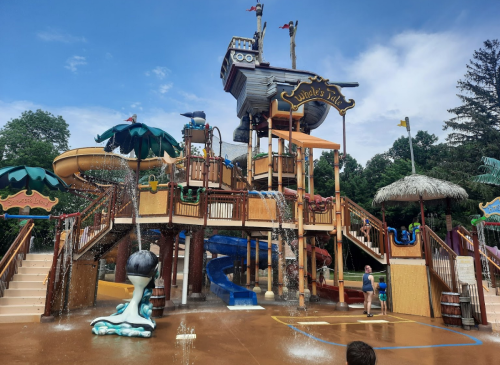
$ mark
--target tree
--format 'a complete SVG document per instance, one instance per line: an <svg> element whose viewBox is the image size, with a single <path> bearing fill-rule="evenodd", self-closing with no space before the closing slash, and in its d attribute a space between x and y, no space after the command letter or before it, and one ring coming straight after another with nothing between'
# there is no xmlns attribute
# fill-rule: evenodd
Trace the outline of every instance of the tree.
<svg viewBox="0 0 500 365"><path fill-rule="evenodd" d="M68 140L70 133L66 121L60 116L55 116L48 112L37 110L36 112L30 111L24 111L20 117L9 121L0 131L0 167L20 165L34 166L51 169L53 160L61 153L69 149L68 144Z"/></svg>
<svg viewBox="0 0 500 365"><path fill-rule="evenodd" d="M451 146L460 146L470 143L483 146L476 152L489 156L497 156L500 151L500 42L496 40L488 40L484 42L484 48L474 52L473 59L468 63L464 81L459 79L457 88L463 93L458 95L463 104L448 111L455 116L445 122L444 130L452 130L447 139Z"/></svg>
<svg viewBox="0 0 500 365"><path fill-rule="evenodd" d="M434 156L438 155L443 146L434 144L438 141L438 137L425 131L420 130L412 140L412 144L413 146L415 163L426 169L430 168L434 162ZM394 142L393 146L388 150L387 155L394 161L400 159L409 159L411 155L409 143L409 138L402 136Z"/></svg>

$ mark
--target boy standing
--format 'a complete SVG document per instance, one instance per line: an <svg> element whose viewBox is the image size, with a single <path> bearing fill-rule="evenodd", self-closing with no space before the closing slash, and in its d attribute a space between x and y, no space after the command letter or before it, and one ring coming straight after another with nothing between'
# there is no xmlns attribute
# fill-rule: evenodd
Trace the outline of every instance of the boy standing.
<svg viewBox="0 0 500 365"><path fill-rule="evenodd" d="M381 305L381 309L382 315L387 315L387 295L386 293L387 285L385 282L384 276L379 278L379 283L377 287L379 294L379 298Z"/></svg>

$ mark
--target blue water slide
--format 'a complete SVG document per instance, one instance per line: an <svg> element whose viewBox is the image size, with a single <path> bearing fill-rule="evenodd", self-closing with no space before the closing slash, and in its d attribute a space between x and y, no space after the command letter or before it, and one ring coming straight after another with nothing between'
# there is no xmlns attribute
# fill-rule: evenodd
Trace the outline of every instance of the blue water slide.
<svg viewBox="0 0 500 365"><path fill-rule="evenodd" d="M231 282L226 275L234 272L234 261L243 257L246 263L247 249L247 239L217 235L214 235L205 241L204 249L213 253L227 256L213 259L208 263L206 268L207 274L211 283L211 291L229 305L257 305L257 298L254 292ZM259 242L259 267L263 269L267 268L268 248L267 242ZM278 260L278 252L277 245L272 244L272 261ZM251 240L251 259L255 259L256 244L256 240Z"/></svg>
<svg viewBox="0 0 500 365"><path fill-rule="evenodd" d="M211 291L229 305L257 305L257 298L254 292L245 288L235 284L228 279L227 274L234 272L234 261L243 259L246 265L247 249L247 238L241 238L218 235L215 235L205 240L204 249L214 254L225 255L223 257L212 259L207 265L206 270L208 277L211 282ZM268 243L264 241L259 241L259 265L260 269L266 269L268 266ZM277 245L272 244L272 262L278 261L278 250ZM255 260L256 240L251 240L251 259ZM184 244L185 240L185 230L179 234L179 243ZM160 235L160 230L150 230L146 233L153 236Z"/></svg>

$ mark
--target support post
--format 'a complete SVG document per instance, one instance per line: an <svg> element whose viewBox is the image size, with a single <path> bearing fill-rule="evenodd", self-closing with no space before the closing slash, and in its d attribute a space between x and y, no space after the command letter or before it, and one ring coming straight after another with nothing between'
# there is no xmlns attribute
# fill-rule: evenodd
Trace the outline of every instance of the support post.
<svg viewBox="0 0 500 365"><path fill-rule="evenodd" d="M251 282L251 236L247 234L247 251L246 270L246 287L249 291L250 290Z"/></svg>
<svg viewBox="0 0 500 365"><path fill-rule="evenodd" d="M116 261L115 276L115 283L125 283L126 279L126 265L130 252L131 239L128 233L119 243Z"/></svg>
<svg viewBox="0 0 500 365"><path fill-rule="evenodd" d="M259 238L256 238L255 257L255 285L253 289L254 292L258 294L261 293L261 289L259 285L259 255L260 251L259 246Z"/></svg>
<svg viewBox="0 0 500 365"><path fill-rule="evenodd" d="M178 261L179 241L179 234L177 234L175 240L175 251L174 256L173 269L172 286L173 288L177 288L178 287L177 282L177 271Z"/></svg>
<svg viewBox="0 0 500 365"><path fill-rule="evenodd" d="M284 276L283 272L284 266L284 251L285 251L283 238L281 234L281 226L280 228L280 232L278 236L278 249L279 253L278 270L278 298L283 299L284 291L285 287L284 289ZM281 193L283 192L283 164L284 142L284 138L279 138L278 145L278 192ZM282 223L280 219L280 224Z"/></svg>
<svg viewBox="0 0 500 365"><path fill-rule="evenodd" d="M193 243L193 254L194 256L192 261L193 263L192 271L193 275L192 287L192 291L189 299L193 301L203 301L206 299L204 294L202 293L203 281L203 264L204 242L204 229L198 229L193 235L194 242Z"/></svg>
<svg viewBox="0 0 500 365"><path fill-rule="evenodd" d="M267 290L265 294L265 300L274 300L275 298L274 292L272 290L272 284L273 280L272 271L272 234L271 230L268 234L268 276L267 278L268 286ZM273 167L272 144L272 118L268 118L268 180L268 191L272 191L272 183Z"/></svg>
<svg viewBox="0 0 500 365"><path fill-rule="evenodd" d="M344 293L343 264L342 257L342 239L341 212L339 170L339 151L334 149L334 164L335 186L335 199L336 221L337 254L336 260L337 262L338 277L339 297L339 301L336 305L336 309L341 311L345 311L349 310L349 305L345 302Z"/></svg>
<svg viewBox="0 0 500 365"><path fill-rule="evenodd" d="M488 325L485 302L482 278L482 267L479 250L479 244L477 228L476 226L473 226L472 233L471 231L474 247L474 258L476 278L476 283L481 314L481 324L479 325L486 326L481 329L489 329L487 327L491 327L491 325Z"/></svg>
<svg viewBox="0 0 500 365"><path fill-rule="evenodd" d="M302 147L297 146L297 189L298 221L298 237L299 265L299 301L298 310L306 310L305 302L304 281L304 236L303 213L303 200L302 173Z"/></svg>
<svg viewBox="0 0 500 365"><path fill-rule="evenodd" d="M253 129L252 116L249 112L249 135L247 163L247 180L249 185L251 186L252 184L252 160L253 162L252 153L252 145Z"/></svg>
<svg viewBox="0 0 500 365"><path fill-rule="evenodd" d="M316 237L311 237L311 265L312 291L310 299L309 298L310 302L319 302L320 300L319 296L317 295L316 280L317 279L316 275L317 271L316 264Z"/></svg>
<svg viewBox="0 0 500 365"><path fill-rule="evenodd" d="M183 274L183 280L181 306L183 307L187 307L187 299L188 287L189 265L189 254L190 248L191 232L186 232L185 245L184 263Z"/></svg>
<svg viewBox="0 0 500 365"><path fill-rule="evenodd" d="M57 227L55 240L54 247L53 259L50 272L49 273L49 277L47 285L47 295L46 297L44 313L41 320L43 322L50 322L54 321L54 317L51 315L52 307L54 296L56 269L60 243L62 221L59 219L57 223Z"/></svg>
<svg viewBox="0 0 500 365"><path fill-rule="evenodd" d="M162 273L161 277L163 278L165 295L165 299L166 301L164 311L170 311L175 310L175 306L171 298L172 268L173 254L174 236L174 232L170 231L166 232L161 230L161 234L164 238L164 247L162 261Z"/></svg>

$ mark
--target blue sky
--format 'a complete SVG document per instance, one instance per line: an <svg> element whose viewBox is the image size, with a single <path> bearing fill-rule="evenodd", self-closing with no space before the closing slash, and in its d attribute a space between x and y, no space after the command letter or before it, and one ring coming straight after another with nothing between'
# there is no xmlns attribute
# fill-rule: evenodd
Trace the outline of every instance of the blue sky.
<svg viewBox="0 0 500 365"><path fill-rule="evenodd" d="M206 110L208 122L221 128L224 141L232 141L232 132L237 124L236 102L231 95L223 91L219 73L221 62L232 36L252 37L256 27L255 12L246 12L255 1L31 1L0 1L0 126L28 109L40 108L64 117L70 126L72 148L97 145L92 138L136 112L141 122L162 128L180 140L180 130L185 120L179 113L196 110ZM363 164L376 153L385 152L405 130L396 126L400 118L410 117L413 131L424 128L444 139L443 123L449 116L446 110L458 104L456 82L466 73L465 65L484 40L500 38L500 2L496 0L404 1L379 0L317 1L266 0L263 19L268 24L263 57L274 66L290 67L288 31L277 28L290 20L300 20L297 35L297 68L317 73L333 81L358 81L360 88L343 90L345 95L356 100L356 107L347 113L347 151ZM326 121L313 135L341 142L341 118L332 110Z"/></svg>

